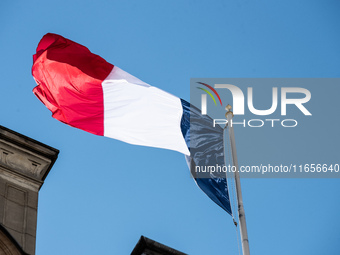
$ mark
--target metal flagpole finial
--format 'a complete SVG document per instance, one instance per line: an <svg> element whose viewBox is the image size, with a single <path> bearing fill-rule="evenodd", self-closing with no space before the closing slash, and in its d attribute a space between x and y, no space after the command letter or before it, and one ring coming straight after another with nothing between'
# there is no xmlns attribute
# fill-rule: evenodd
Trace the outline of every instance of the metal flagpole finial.
<svg viewBox="0 0 340 255"><path fill-rule="evenodd" d="M227 119L228 115L228 114L232 114L232 118L234 116L232 110L231 112L232 106L228 104L225 108L225 110L227 110L226 114L225 115Z"/></svg>

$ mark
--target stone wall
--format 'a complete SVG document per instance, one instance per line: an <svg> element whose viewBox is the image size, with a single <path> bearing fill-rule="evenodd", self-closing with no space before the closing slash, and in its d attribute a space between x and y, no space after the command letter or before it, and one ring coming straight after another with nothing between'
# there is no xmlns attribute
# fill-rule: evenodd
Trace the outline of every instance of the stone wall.
<svg viewBox="0 0 340 255"><path fill-rule="evenodd" d="M37 221L38 193L47 175L57 158L59 151L55 149L6 128L0 126L0 223L11 235L25 252L31 255L35 254L36 231Z"/></svg>

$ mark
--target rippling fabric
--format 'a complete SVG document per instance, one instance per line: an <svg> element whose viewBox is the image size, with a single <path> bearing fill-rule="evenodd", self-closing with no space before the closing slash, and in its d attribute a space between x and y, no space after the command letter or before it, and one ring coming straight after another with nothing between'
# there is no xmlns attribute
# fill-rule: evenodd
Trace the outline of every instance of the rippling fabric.
<svg viewBox="0 0 340 255"><path fill-rule="evenodd" d="M97 135L109 137L132 144L167 149L177 151L186 155L190 154L180 128L180 123L182 116L182 106L179 98L144 82L119 68L109 63L101 57L93 53L89 49L82 45L56 34L47 33L40 41L33 59L32 74L38 85L32 91L52 113L53 117L62 122L69 125Z"/></svg>
<svg viewBox="0 0 340 255"><path fill-rule="evenodd" d="M223 129L219 126L213 127L212 122L213 121L208 115L202 115L199 109L184 100L181 100L183 108L183 114L181 122L181 130L190 151L190 156L185 156L192 175L199 188L212 200L227 212L232 215L227 183L224 173L211 173L207 172L203 173L196 173L195 170L196 166L214 166L218 165L222 167L225 166L224 152Z"/></svg>
<svg viewBox="0 0 340 255"><path fill-rule="evenodd" d="M97 135L105 136L133 144L174 150L185 154L190 162L189 166L197 184L211 199L231 214L226 179L215 175L196 175L194 166L224 165L223 144L223 130L219 128L213 128L210 117L201 115L199 110L183 100L144 82L115 66L107 62L99 56L94 54L84 46L56 34L48 34L44 36L39 43L33 59L32 73L37 85L32 91L52 113L53 117L64 123Z"/></svg>

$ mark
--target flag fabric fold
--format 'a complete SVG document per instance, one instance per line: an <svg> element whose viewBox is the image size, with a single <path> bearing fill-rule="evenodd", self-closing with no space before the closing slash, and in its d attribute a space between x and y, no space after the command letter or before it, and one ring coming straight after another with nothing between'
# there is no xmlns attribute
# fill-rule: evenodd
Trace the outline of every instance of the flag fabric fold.
<svg viewBox="0 0 340 255"><path fill-rule="evenodd" d="M220 147L223 142L223 136L220 131L211 130L200 114L197 113L197 109L185 101L156 87L151 86L108 62L99 56L92 53L84 46L56 34L49 33L44 36L39 43L33 59L32 73L37 85L32 91L52 113L52 117L64 123L91 133L116 139L132 144L168 149L184 153L191 164L201 164L201 158L210 157L212 164L224 164L224 155ZM213 175L205 179L195 178L197 184L211 199L225 210L231 214L229 198L226 181ZM204 145L205 155L200 154L196 149L200 147L195 141L202 140ZM196 131L192 131L192 127L197 127ZM208 132L206 138L204 138L204 132ZM215 138L212 142L211 137Z"/></svg>
<svg viewBox="0 0 340 255"><path fill-rule="evenodd" d="M228 213L232 215L230 200L227 183L226 175L223 171L219 172L208 171L204 172L200 172L196 171L196 167L214 167L219 166L221 170L225 166L224 143L224 130L217 124L214 128L212 124L213 120L207 115L201 115L201 111L197 108L184 100L182 100L183 110L183 115L181 127L185 140L190 151L190 156L185 155L188 166L196 183L199 187L207 196Z"/></svg>

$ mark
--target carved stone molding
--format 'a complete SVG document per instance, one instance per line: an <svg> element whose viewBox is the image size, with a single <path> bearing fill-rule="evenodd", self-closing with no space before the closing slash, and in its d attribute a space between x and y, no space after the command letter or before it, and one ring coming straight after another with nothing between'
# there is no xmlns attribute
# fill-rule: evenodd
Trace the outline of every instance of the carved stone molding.
<svg viewBox="0 0 340 255"><path fill-rule="evenodd" d="M56 160L59 151L32 139L17 133L4 127L0 126L0 166L11 171L21 174L24 176L34 179L38 181L43 181Z"/></svg>
<svg viewBox="0 0 340 255"><path fill-rule="evenodd" d="M46 177L57 158L59 151L42 143L11 130L4 127L0 126L0 255L31 255L35 254L36 229L37 223L38 193Z"/></svg>
<svg viewBox="0 0 340 255"><path fill-rule="evenodd" d="M28 255L28 254L24 252L20 246L15 240L9 233L1 224L0 226L0 254L3 255Z"/></svg>

